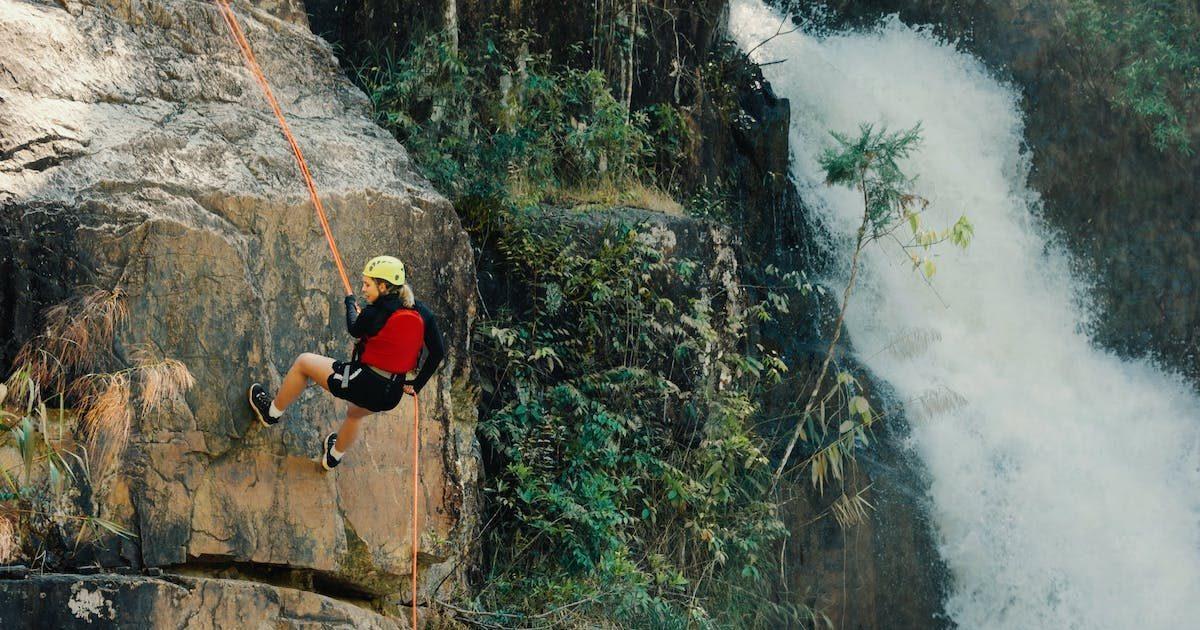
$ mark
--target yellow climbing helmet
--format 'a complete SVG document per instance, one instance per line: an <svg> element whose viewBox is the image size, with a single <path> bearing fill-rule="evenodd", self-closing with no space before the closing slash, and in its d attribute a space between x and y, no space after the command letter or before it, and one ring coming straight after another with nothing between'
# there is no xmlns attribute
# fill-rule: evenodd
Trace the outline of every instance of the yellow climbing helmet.
<svg viewBox="0 0 1200 630"><path fill-rule="evenodd" d="M384 280L396 286L405 284L405 269L403 263L397 258L390 256L377 256L366 263L362 272L364 276Z"/></svg>

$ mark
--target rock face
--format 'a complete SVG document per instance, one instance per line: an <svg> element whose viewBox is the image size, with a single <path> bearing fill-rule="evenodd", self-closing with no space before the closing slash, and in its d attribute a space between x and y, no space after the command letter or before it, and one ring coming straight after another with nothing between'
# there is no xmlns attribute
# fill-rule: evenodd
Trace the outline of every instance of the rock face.
<svg viewBox="0 0 1200 630"><path fill-rule="evenodd" d="M787 498L780 513L791 534L783 549L788 590L806 604L823 613L836 628L946 628L954 626L944 613L944 604L953 577L939 555L930 515L927 479L921 466L902 445L908 428L894 425L890 417L875 433L872 445L857 454L858 487L870 486L865 496L873 507L867 520L847 529L840 527L829 511L840 492L828 487L823 495L801 478L783 489ZM871 397L890 400L876 391Z"/></svg>
<svg viewBox="0 0 1200 630"><path fill-rule="evenodd" d="M1034 153L1030 184L1044 196L1047 218L1065 233L1066 239L1083 261L1085 275L1096 278L1093 294L1103 317L1094 322L1096 335L1103 344L1137 357L1151 352L1194 378L1200 378L1195 352L1200 337L1200 152L1187 156L1153 148L1144 122L1110 104L1110 97L1121 90L1120 78L1108 62L1090 53L1064 23L1066 0L968 1L927 0L908 2L872 0L846 3L849 14L861 18L896 12L908 23L932 23L947 36L958 41L1023 90L1027 140ZM1194 124L1191 130L1193 148L1200 137Z"/></svg>
<svg viewBox="0 0 1200 630"><path fill-rule="evenodd" d="M0 5L0 48L6 51L0 82L0 327L5 363L39 325L38 311L91 285L125 291L130 323L118 336L119 355L139 346L186 363L197 383L172 412L138 416L120 478L94 491L102 513L134 529L141 536L123 561L154 566L218 564L270 565L307 573L344 592L376 597L402 591L409 575L413 401L367 419L361 439L336 471L325 475L314 462L320 438L340 421L346 407L314 386L287 412L286 421L266 431L253 422L244 393L253 380L275 387L296 355L306 350L344 359L351 351L342 316L342 288L292 155L213 3L190 0L3 1ZM310 165L356 290L361 262L383 252L402 257L417 296L437 314L449 348L446 362L421 393L421 561L430 580L450 572L449 556L474 525L476 457L472 401L454 401L470 373L466 341L474 310L474 269L468 239L449 203L413 172L405 150L371 121L367 99L343 77L328 45L311 34L293 3L265 3L287 20L239 2L234 8Z"/></svg>
<svg viewBox="0 0 1200 630"><path fill-rule="evenodd" d="M50 574L24 580L0 581L0 626L12 630L77 627L127 628L144 627L179 630L266 627L282 629L337 629L392 630L409 627L402 622L326 597L294 589L230 580L173 576L162 579L139 577L55 575Z"/></svg>

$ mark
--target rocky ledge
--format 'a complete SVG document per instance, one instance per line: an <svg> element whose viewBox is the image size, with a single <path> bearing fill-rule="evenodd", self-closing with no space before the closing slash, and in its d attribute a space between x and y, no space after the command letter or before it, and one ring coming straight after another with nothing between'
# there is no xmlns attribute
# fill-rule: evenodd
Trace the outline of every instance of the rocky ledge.
<svg viewBox="0 0 1200 630"><path fill-rule="evenodd" d="M184 629L192 630L226 628L271 627L281 629L332 629L393 630L409 627L407 623L323 596L299 590L231 580L174 576L161 578L133 576L88 576L48 574L24 580L0 580L0 627L13 630L74 627Z"/></svg>

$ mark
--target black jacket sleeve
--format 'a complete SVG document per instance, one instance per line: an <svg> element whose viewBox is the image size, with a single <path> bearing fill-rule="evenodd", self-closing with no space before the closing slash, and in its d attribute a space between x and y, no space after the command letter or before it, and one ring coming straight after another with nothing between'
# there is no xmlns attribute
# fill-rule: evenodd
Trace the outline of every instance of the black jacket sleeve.
<svg viewBox="0 0 1200 630"><path fill-rule="evenodd" d="M348 333L355 337L360 337L362 334L355 334L355 324L358 318L357 303L356 299L354 295L348 295L345 297L346 323Z"/></svg>
<svg viewBox="0 0 1200 630"><path fill-rule="evenodd" d="M435 316L422 302L416 302L415 307L424 321L424 345L426 354L416 379L410 383L415 391L419 392L431 377L445 356L444 342Z"/></svg>
<svg viewBox="0 0 1200 630"><path fill-rule="evenodd" d="M369 304L358 313L356 318L354 313L355 309L347 295L347 304L346 311L348 333L352 336L360 339L373 336L379 332L386 323L392 312L375 304Z"/></svg>

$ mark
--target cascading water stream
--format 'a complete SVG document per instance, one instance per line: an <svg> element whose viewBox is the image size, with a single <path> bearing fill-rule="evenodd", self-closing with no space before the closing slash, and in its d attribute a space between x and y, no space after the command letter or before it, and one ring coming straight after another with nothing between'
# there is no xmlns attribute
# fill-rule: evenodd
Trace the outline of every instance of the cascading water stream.
<svg viewBox="0 0 1200 630"><path fill-rule="evenodd" d="M763 69L778 94L792 101L792 173L815 217L832 236L829 254L847 258L861 215L861 199L853 190L825 187L815 155L831 143L828 130L855 133L860 122L884 124L894 131L922 122L924 142L904 170L918 177L917 192L931 201L924 224L947 227L963 213L974 223L976 238L965 252L946 244L937 249L938 273L928 287L897 246L880 240L869 248L845 324L861 360L906 400L912 448L928 468L939 550L953 574L945 612L965 628L1180 628L1200 625L1200 401L1187 383L1145 361L1123 360L1093 345L1084 332L1091 309L1082 305L1086 288L1070 274L1070 261L1036 217L1038 197L1025 186L1030 162L1022 149L1023 123L1014 89L993 79L978 61L928 33L891 19L873 31L816 36L799 31L768 38L780 31L781 17L757 0L735 0L730 14L734 35L758 62L783 60Z"/></svg>

